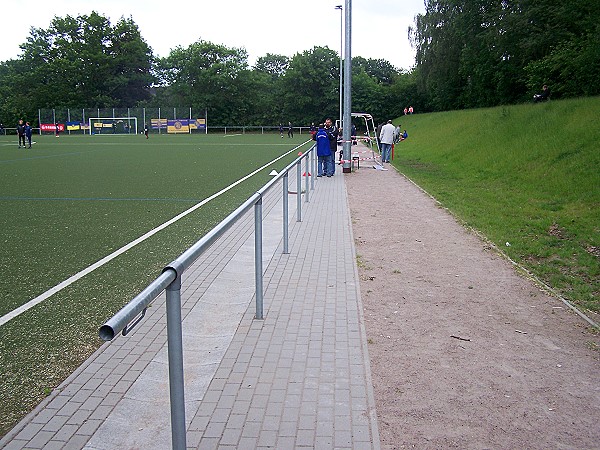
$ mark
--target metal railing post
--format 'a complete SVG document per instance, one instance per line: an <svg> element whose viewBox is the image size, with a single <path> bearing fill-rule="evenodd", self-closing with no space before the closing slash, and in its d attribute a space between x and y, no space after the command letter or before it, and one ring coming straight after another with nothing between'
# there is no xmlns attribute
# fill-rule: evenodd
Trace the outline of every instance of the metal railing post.
<svg viewBox="0 0 600 450"><path fill-rule="evenodd" d="M298 161L297 168L297 218L297 222L301 222L302 220L302 206L301 197L302 193L301 192L302 188L301 177L301 161Z"/></svg>
<svg viewBox="0 0 600 450"><path fill-rule="evenodd" d="M283 178L282 184L283 186L283 254L289 254L289 206L288 179L288 173L287 170Z"/></svg>
<svg viewBox="0 0 600 450"><path fill-rule="evenodd" d="M184 384L183 359L182 329L181 310L181 277L178 273L176 278L166 289L167 336L168 342L169 378L171 415L172 444L173 450L186 450L186 432L185 409Z"/></svg>
<svg viewBox="0 0 600 450"><path fill-rule="evenodd" d="M255 318L261 320L263 319L263 280L262 249L262 194L254 205L255 219L255 274L256 296L256 311Z"/></svg>
<svg viewBox="0 0 600 450"><path fill-rule="evenodd" d="M306 159L305 166L305 192L306 190L305 198L305 202L309 203L309 171L310 167L309 160L310 154L306 156L305 161Z"/></svg>
<svg viewBox="0 0 600 450"><path fill-rule="evenodd" d="M311 189L314 190L315 178L315 176L317 168L315 162L316 160L315 155L315 151L314 149L311 153L311 165L312 169L311 184Z"/></svg>

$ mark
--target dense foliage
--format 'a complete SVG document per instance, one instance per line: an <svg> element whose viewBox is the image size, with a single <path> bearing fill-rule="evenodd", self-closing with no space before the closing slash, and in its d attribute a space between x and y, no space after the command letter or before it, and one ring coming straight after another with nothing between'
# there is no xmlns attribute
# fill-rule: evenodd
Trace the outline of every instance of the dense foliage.
<svg viewBox="0 0 600 450"><path fill-rule="evenodd" d="M426 12L416 17L415 26L408 31L416 50L416 71L419 91L427 93L427 109L444 110L514 103L529 100L534 92L539 92L543 84L549 84L554 98L600 94L600 1L574 0L567 2L555 0L425 0Z"/></svg>
<svg viewBox="0 0 600 450"><path fill-rule="evenodd" d="M113 27L106 17L93 12L88 16L54 18L47 30L32 28L28 41L20 46L23 52L19 58L0 64L0 116L14 124L18 116L37 117L37 108L72 107L127 107L149 97L148 88L154 79L151 73L153 58L151 50L142 38L138 28L132 19L121 18Z"/></svg>
<svg viewBox="0 0 600 450"><path fill-rule="evenodd" d="M48 29L32 29L19 57L0 63L0 122L13 125L19 116L36 117L38 108L67 108L159 106L191 107L207 111L212 125L273 125L281 122L305 125L339 113L339 55L327 47L318 46L291 56L268 54L261 57L250 68L246 50L199 40L185 48L178 45L166 58L155 58L132 19L122 18L113 26L106 17L92 11L91 15L54 17ZM426 12L416 17L414 26L409 28L409 36L416 50L415 67L409 72L402 72L383 59L353 58L353 110L369 112L379 121L399 116L405 107L412 105L416 112L490 106L528 101L545 84L549 84L554 98L600 94L600 0L574 0L570 2L550 0L425 0Z"/></svg>

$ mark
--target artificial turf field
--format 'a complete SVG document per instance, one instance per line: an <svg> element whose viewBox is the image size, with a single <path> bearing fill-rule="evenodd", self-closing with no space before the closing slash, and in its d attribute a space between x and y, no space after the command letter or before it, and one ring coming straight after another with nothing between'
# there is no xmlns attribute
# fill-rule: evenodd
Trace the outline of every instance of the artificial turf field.
<svg viewBox="0 0 600 450"><path fill-rule="evenodd" d="M16 136L0 136L0 224L3 242L0 248L0 317L11 311L222 189L306 141L307 135L282 140L278 134L260 135L156 135L147 140L142 136L34 136L32 149L18 149ZM270 179L269 172L273 169L280 170L298 156L294 150L287 156L46 300L0 327L0 394L4 401L0 405L0 434L4 434L15 422L74 369L100 344L97 334L98 327L156 277L162 268L195 242Z"/></svg>

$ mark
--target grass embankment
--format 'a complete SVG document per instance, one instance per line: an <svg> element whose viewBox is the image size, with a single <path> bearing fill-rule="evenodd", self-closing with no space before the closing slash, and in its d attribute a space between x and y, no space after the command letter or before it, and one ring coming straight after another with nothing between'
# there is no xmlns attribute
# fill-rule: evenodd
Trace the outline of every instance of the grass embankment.
<svg viewBox="0 0 600 450"><path fill-rule="evenodd" d="M573 303L586 310L600 313L599 289L600 279L600 134L600 97L543 103L408 116L397 119L409 133L409 139L397 145L394 165L426 190L468 225L480 231L508 255Z"/></svg>

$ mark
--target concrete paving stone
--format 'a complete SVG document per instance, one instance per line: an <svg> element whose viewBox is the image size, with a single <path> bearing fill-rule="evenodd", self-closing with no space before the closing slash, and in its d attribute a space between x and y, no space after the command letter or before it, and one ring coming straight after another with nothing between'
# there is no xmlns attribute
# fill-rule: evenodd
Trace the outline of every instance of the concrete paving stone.
<svg viewBox="0 0 600 450"><path fill-rule="evenodd" d="M77 431L76 434L79 435L90 436L90 438L102 423L102 421L97 419L93 420L91 419L87 419L81 426Z"/></svg>
<svg viewBox="0 0 600 450"><path fill-rule="evenodd" d="M277 432L268 430L269 431L263 430L259 434L257 443L258 447L268 447L273 448L276 446L277 438Z"/></svg>
<svg viewBox="0 0 600 450"><path fill-rule="evenodd" d="M352 433L347 430L339 430L336 428L334 432L334 444L336 448L351 448L352 444Z"/></svg>
<svg viewBox="0 0 600 450"><path fill-rule="evenodd" d="M296 438L296 442L297 446L305 446L307 447L314 446L315 434L314 429L299 429Z"/></svg>
<svg viewBox="0 0 600 450"><path fill-rule="evenodd" d="M212 422L220 422L224 423L228 422L229 416L230 416L231 408L229 407L223 407L222 408L220 404L217 404L217 408L213 411L210 417Z"/></svg>
<svg viewBox="0 0 600 450"><path fill-rule="evenodd" d="M42 429L43 425L44 424L29 423L16 435L15 439L17 440L28 441L32 440L37 433Z"/></svg>
<svg viewBox="0 0 600 450"><path fill-rule="evenodd" d="M50 440L52 441L47 442L43 447L44 450L61 450L64 446L65 442Z"/></svg>
<svg viewBox="0 0 600 450"><path fill-rule="evenodd" d="M214 450L218 448L219 440L221 438L203 436L198 446L198 450Z"/></svg>
<svg viewBox="0 0 600 450"><path fill-rule="evenodd" d="M70 414L66 423L69 425L77 425L78 427L84 424L87 419L88 419L92 412L93 411L79 409L77 408L71 415Z"/></svg>
<svg viewBox="0 0 600 450"><path fill-rule="evenodd" d="M329 421L325 420L319 421L317 422L316 431L316 435L319 436L333 436L334 429L334 425L333 418L332 416Z"/></svg>
<svg viewBox="0 0 600 450"><path fill-rule="evenodd" d="M39 424L45 424L54 417L57 413L58 412L54 409L45 409L36 414L35 416L31 421L32 423Z"/></svg>
<svg viewBox="0 0 600 450"><path fill-rule="evenodd" d="M37 433L27 444L27 448L36 449L40 449L47 445L51 438L54 436L55 432L42 430Z"/></svg>
<svg viewBox="0 0 600 450"><path fill-rule="evenodd" d="M294 437L282 436L278 436L276 447L279 450L287 450L296 449L300 447L296 444L296 438Z"/></svg>
<svg viewBox="0 0 600 450"><path fill-rule="evenodd" d="M351 416L349 415L335 415L334 418L334 424L336 431L351 431L352 429L352 423Z"/></svg>
<svg viewBox="0 0 600 450"><path fill-rule="evenodd" d="M130 367L129 368L122 376L121 380L127 382L133 382L138 379L142 371L143 370L136 370Z"/></svg>
<svg viewBox="0 0 600 450"><path fill-rule="evenodd" d="M84 403L80 405L80 409L85 410L93 411L103 402L103 398L90 396Z"/></svg>
<svg viewBox="0 0 600 450"><path fill-rule="evenodd" d="M79 450L83 448L85 446L89 439L90 438L86 436L82 436L74 435L74 436L70 438L68 442L66 442L63 448L63 450Z"/></svg>
<svg viewBox="0 0 600 450"><path fill-rule="evenodd" d="M221 439L219 443L220 446L225 445L237 446L240 438L241 438L242 428L231 428L227 427L224 431Z"/></svg>
<svg viewBox="0 0 600 450"><path fill-rule="evenodd" d="M331 436L316 436L315 440L315 444L314 448L317 449L324 450L333 449L333 437Z"/></svg>
<svg viewBox="0 0 600 450"><path fill-rule="evenodd" d="M95 408L89 418L94 420L97 419L102 420L106 419L113 410L114 408L113 406L103 405L99 405L99 406Z"/></svg>
<svg viewBox="0 0 600 450"><path fill-rule="evenodd" d="M188 430L203 432L205 431L207 426L210 421L210 417L208 416L195 415L192 420L188 427Z"/></svg>
<svg viewBox="0 0 600 450"><path fill-rule="evenodd" d="M198 447L201 441L203 434L202 432L198 431L196 431L188 430L186 434L186 447L189 449L194 449Z"/></svg>
<svg viewBox="0 0 600 450"><path fill-rule="evenodd" d="M240 400L238 396L238 399L234 405L232 409L232 414L242 414L246 416L247 416L251 406L251 402L249 401Z"/></svg>
<svg viewBox="0 0 600 450"><path fill-rule="evenodd" d="M203 398L203 402L211 403L215 403L216 404L218 402L221 395L221 391L219 390L208 390L205 394Z"/></svg>
<svg viewBox="0 0 600 450"><path fill-rule="evenodd" d="M101 403L102 405L107 406L116 406L123 396L122 393L116 393L112 391L102 398Z"/></svg>
<svg viewBox="0 0 600 450"><path fill-rule="evenodd" d="M100 371L101 371L104 366L104 363L96 362L98 361L94 360L86 366L83 370L84 373L90 373L94 375L95 375Z"/></svg>
<svg viewBox="0 0 600 450"><path fill-rule="evenodd" d="M373 448L373 444L369 441L355 441L357 442L352 442L352 449L355 450L372 450Z"/></svg>
<svg viewBox="0 0 600 450"><path fill-rule="evenodd" d="M237 394L237 401L250 401L256 392L255 388L258 383L256 379L253 383L248 382L248 383L244 382L241 388Z"/></svg>
<svg viewBox="0 0 600 450"><path fill-rule="evenodd" d="M28 441L22 440L13 439L12 441L8 442L6 446L3 447L3 450L22 450L28 447L27 446Z"/></svg>
<svg viewBox="0 0 600 450"><path fill-rule="evenodd" d="M352 429L352 439L353 445L359 443L359 442L370 443L371 439L370 435L370 431L368 425L354 425Z"/></svg>
<svg viewBox="0 0 600 450"><path fill-rule="evenodd" d="M265 415L271 416L280 415L283 410L284 406L284 402L269 402L265 411Z"/></svg>
<svg viewBox="0 0 600 450"><path fill-rule="evenodd" d="M204 432L204 437L209 438L216 438L220 439L225 429L226 422L221 422L211 421L207 426Z"/></svg>
<svg viewBox="0 0 600 450"><path fill-rule="evenodd" d="M80 425L70 424L65 423L56 433L53 438L53 440L59 441L63 442L63 444L71 439L78 429Z"/></svg>
<svg viewBox="0 0 600 450"><path fill-rule="evenodd" d="M66 424L68 417L64 416L61 416L55 415L43 426L42 431L47 431L56 433L56 432L60 430L62 426Z"/></svg>
<svg viewBox="0 0 600 450"><path fill-rule="evenodd" d="M262 427L262 421L254 420L256 421L247 420L243 427L242 432L242 438L246 437L251 438L258 438Z"/></svg>

